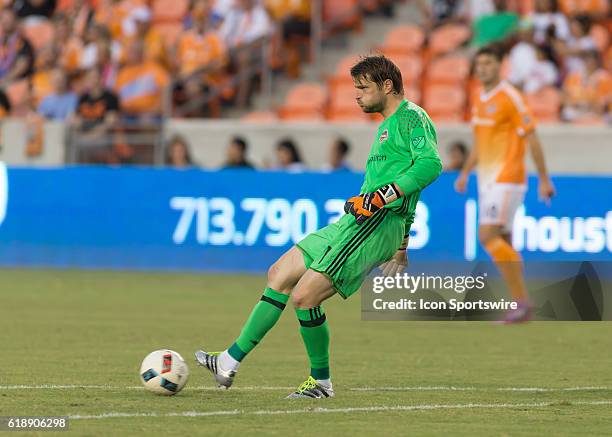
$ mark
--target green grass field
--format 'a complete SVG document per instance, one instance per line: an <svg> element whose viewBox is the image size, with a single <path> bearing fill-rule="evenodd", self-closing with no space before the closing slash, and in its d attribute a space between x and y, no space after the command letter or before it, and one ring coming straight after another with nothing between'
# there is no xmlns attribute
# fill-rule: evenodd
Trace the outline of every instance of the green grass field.
<svg viewBox="0 0 612 437"><path fill-rule="evenodd" d="M71 415L69 435L230 435L258 433L268 435L344 435L368 433L387 435L612 435L612 394L611 327L610 323L535 323L519 326L504 326L483 322L361 322L359 296L347 301L334 297L325 306L332 333L332 375L337 397L324 400L284 400L287 394L307 377L308 365L293 311L289 306L276 327L242 365L234 387L228 391L215 390L211 377L193 364L193 350L202 347L217 351L232 342L264 286L264 276L226 276L138 273L0 270L0 331L3 359L0 375L0 415ZM191 377L185 389L175 397L155 397L139 387L138 368L147 352L168 347L182 353L190 365Z"/></svg>

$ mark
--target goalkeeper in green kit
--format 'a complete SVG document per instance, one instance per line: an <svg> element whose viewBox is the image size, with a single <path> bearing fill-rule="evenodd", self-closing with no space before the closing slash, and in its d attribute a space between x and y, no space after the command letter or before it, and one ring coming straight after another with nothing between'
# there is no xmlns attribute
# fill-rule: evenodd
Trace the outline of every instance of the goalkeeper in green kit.
<svg viewBox="0 0 612 437"><path fill-rule="evenodd" d="M386 276L401 273L407 264L406 252L409 232L421 190L434 181L441 172L442 165L438 154L435 127L423 109L404 99L401 73L395 64L383 56L370 56L362 58L351 70L356 90L357 103L365 113L381 113L384 118L372 145L367 162L364 182L358 195L351 198L345 204L345 214L340 220L309 235L281 256L269 269L266 288L260 300L255 306L236 341L223 352L196 351L196 362L211 371L220 386L226 388L230 387L241 363L277 322L290 299L295 310L311 367L309 377L288 398L324 398L334 396L330 375L329 360L330 333L322 302L336 294L346 299L357 291L365 278L373 268L380 266Z"/></svg>

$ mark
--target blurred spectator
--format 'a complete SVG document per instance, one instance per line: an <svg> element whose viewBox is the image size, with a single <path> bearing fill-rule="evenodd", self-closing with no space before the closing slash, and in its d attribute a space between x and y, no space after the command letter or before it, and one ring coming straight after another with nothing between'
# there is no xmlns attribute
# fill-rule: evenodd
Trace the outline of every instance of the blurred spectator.
<svg viewBox="0 0 612 437"><path fill-rule="evenodd" d="M31 93L34 107L37 107L43 99L54 91L54 80L53 75L56 70L58 57L59 54L56 46L52 44L48 44L39 51L36 61L36 68L31 80Z"/></svg>
<svg viewBox="0 0 612 437"><path fill-rule="evenodd" d="M191 156L188 144L185 139L179 135L175 135L169 140L166 152L166 164L173 167L180 168L192 167L196 166Z"/></svg>
<svg viewBox="0 0 612 437"><path fill-rule="evenodd" d="M514 85L520 88L527 93L534 93L544 86L555 85L558 79L558 72L554 63L549 60L544 49L533 44L533 28L529 22L521 21L519 28L519 36L520 42L515 45L511 50L509 54L510 69L508 79Z"/></svg>
<svg viewBox="0 0 612 437"><path fill-rule="evenodd" d="M274 21L280 24L279 32L283 45L283 54L285 58L286 69L287 75L291 78L297 78L300 74L300 70L301 56L300 51L311 32L311 20L310 2L306 0L266 0L265 5Z"/></svg>
<svg viewBox="0 0 612 437"><path fill-rule="evenodd" d="M589 17L584 15L571 18L570 25L570 36L566 43L558 41L556 45L556 51L565 58L565 67L568 73L580 70L584 70L584 65L581 57L581 53L586 51L597 50L597 46L590 34L591 26L591 21Z"/></svg>
<svg viewBox="0 0 612 437"><path fill-rule="evenodd" d="M588 51L583 53L582 57L584 62L585 70L576 70L567 77L563 84L564 102L562 113L562 118L567 121L571 121L578 120L582 118L599 118L608 112L612 109L612 77L611 73L602 68L600 58L597 51Z"/></svg>
<svg viewBox="0 0 612 437"><path fill-rule="evenodd" d="M466 3L469 3L469 0L435 0L431 1L425 0L417 0L416 2L423 18L423 26L427 28L434 28L448 23L465 22L467 21L467 12Z"/></svg>
<svg viewBox="0 0 612 437"><path fill-rule="evenodd" d="M79 64L81 69L86 70L91 69L99 63L100 51L107 48L110 49L111 59L115 61L121 58L121 46L119 42L113 41L109 32L108 29L100 25L93 25L86 32L85 45L80 56Z"/></svg>
<svg viewBox="0 0 612 437"><path fill-rule="evenodd" d="M351 169L346 159L346 158L350 151L350 146L346 138L338 137L331 144L329 150L329 162L324 165L322 169L324 171L330 172L335 171L350 171Z"/></svg>
<svg viewBox="0 0 612 437"><path fill-rule="evenodd" d="M220 30L221 36L229 47L233 48L240 45L249 44L261 38L270 34L272 30L272 24L266 10L255 0L236 0L236 4L226 15Z"/></svg>
<svg viewBox="0 0 612 437"><path fill-rule="evenodd" d="M13 7L18 17L23 18L33 16L37 16L49 18L53 15L56 7L56 0L16 0L13 5Z"/></svg>
<svg viewBox="0 0 612 437"><path fill-rule="evenodd" d="M34 65L34 54L31 44L19 33L17 19L13 10L9 7L4 7L1 12L0 21L0 86L25 77L31 75Z"/></svg>
<svg viewBox="0 0 612 437"><path fill-rule="evenodd" d="M145 61L152 61L166 67L169 66L169 60L166 51L166 45L162 34L151 25L152 15L151 11L147 7L142 7L134 10L130 16L134 24L134 30L133 34L124 38L123 46L127 47L134 41L142 41L144 49L144 57Z"/></svg>
<svg viewBox="0 0 612 437"><path fill-rule="evenodd" d="M215 29L220 25L223 19L223 15L217 11L216 7L213 9L213 3L217 6L217 2L210 0L191 0L186 16L183 19L183 26L186 31L193 27L195 17L202 16L207 17L208 22L207 25Z"/></svg>
<svg viewBox="0 0 612 437"><path fill-rule="evenodd" d="M483 15L472 24L473 34L472 44L478 47L484 46L494 42L503 40L515 32L518 25L519 19L518 15L514 12L508 11L505 0L495 0L495 13L488 15Z"/></svg>
<svg viewBox="0 0 612 437"><path fill-rule="evenodd" d="M283 169L289 172L301 172L307 169L306 168L302 160L301 156L297 147L293 140L289 139L283 139L277 144L276 155L279 169Z"/></svg>
<svg viewBox="0 0 612 437"><path fill-rule="evenodd" d="M118 72L118 64L113 60L110 42L106 41L103 41L98 44L97 55L97 61L96 66L101 72L103 83L106 88L114 89Z"/></svg>
<svg viewBox="0 0 612 437"><path fill-rule="evenodd" d="M106 134L108 130L114 126L118 119L118 114L119 106L117 96L111 91L105 88L102 73L99 69L95 68L89 70L86 76L86 83L87 91L80 95L78 102L75 118L75 125L84 131L94 131L101 134Z"/></svg>
<svg viewBox="0 0 612 437"><path fill-rule="evenodd" d="M253 169L254 165L250 162L248 160L246 156L247 154L248 147L247 143L245 139L241 137L233 137L227 148L226 161L223 168L228 169L233 169L239 168L248 169Z"/></svg>
<svg viewBox="0 0 612 437"><path fill-rule="evenodd" d="M59 65L68 72L72 73L79 69L80 65L83 48L83 43L80 37L73 35L70 19L66 15L60 14L56 14L53 19L54 29L54 39L53 43L59 53Z"/></svg>
<svg viewBox="0 0 612 437"><path fill-rule="evenodd" d="M129 121L138 118L142 121L154 121L162 113L162 99L164 90L170 81L168 74L159 64L151 61L144 61L142 42L133 42L127 47L126 64L120 70L117 76L115 88L119 97L120 107L123 114Z"/></svg>
<svg viewBox="0 0 612 437"><path fill-rule="evenodd" d="M9 100L7 96L4 91L0 88L0 120L6 117L10 114L11 109L11 105Z"/></svg>
<svg viewBox="0 0 612 437"><path fill-rule="evenodd" d="M65 74L57 68L52 74L53 85L54 91L42 100L38 108L38 113L47 119L64 121L68 119L73 114L76 109L78 100L78 96L69 89L69 81Z"/></svg>
<svg viewBox="0 0 612 437"><path fill-rule="evenodd" d="M570 34L568 21L566 16L560 11L559 7L558 0L535 0L535 11L528 17L534 26L534 42L539 45L546 43L551 35L556 39L565 41L569 38Z"/></svg>
<svg viewBox="0 0 612 437"><path fill-rule="evenodd" d="M220 68L226 64L227 60L227 50L222 40L215 31L208 28L208 17L202 13L193 16L193 28L185 33L180 37L176 59L177 68L182 79L184 79L198 70L208 67L216 67Z"/></svg>
<svg viewBox="0 0 612 437"><path fill-rule="evenodd" d="M448 150L448 162L444 166L444 171L458 171L462 169L467 157L468 152L465 143L461 141L454 141L449 145Z"/></svg>

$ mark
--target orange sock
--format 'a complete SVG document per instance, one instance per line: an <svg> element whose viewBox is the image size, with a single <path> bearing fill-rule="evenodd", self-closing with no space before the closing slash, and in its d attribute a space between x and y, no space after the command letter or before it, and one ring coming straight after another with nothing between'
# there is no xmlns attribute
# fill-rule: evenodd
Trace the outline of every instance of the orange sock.
<svg viewBox="0 0 612 437"><path fill-rule="evenodd" d="M522 257L514 248L501 237L497 236L490 240L485 245L485 249L489 254L497 266L500 271L510 290L512 296L515 301L523 301L527 300L527 294L524 282L522 267Z"/></svg>

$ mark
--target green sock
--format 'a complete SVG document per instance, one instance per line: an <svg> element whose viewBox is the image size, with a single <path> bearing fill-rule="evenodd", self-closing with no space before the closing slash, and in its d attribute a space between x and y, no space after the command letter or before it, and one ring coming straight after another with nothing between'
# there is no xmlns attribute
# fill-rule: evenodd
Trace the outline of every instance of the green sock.
<svg viewBox="0 0 612 437"><path fill-rule="evenodd" d="M329 345L330 341L329 328L323 309L318 306L310 309L295 309L300 325L300 332L307 350L311 366L311 376L316 379L321 380L330 378L329 363Z"/></svg>
<svg viewBox="0 0 612 437"><path fill-rule="evenodd" d="M228 349L228 353L236 360L240 362L263 338L269 330L273 327L280 317L287 303L289 296L274 290L270 288L266 288L259 302L255 305L238 338L232 346Z"/></svg>

